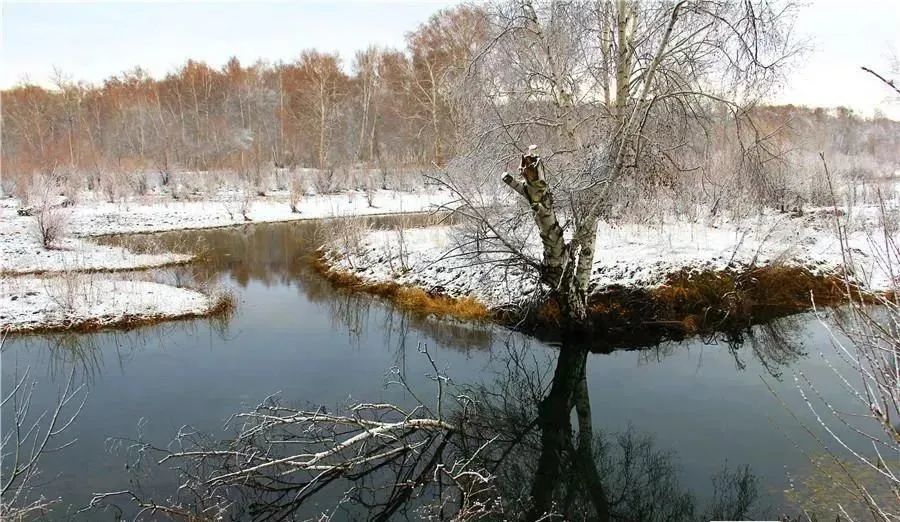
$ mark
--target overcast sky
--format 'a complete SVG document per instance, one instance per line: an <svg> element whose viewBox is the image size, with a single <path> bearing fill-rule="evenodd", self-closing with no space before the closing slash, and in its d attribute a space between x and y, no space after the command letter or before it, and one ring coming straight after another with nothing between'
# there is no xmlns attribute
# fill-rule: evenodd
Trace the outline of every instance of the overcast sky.
<svg viewBox="0 0 900 522"><path fill-rule="evenodd" d="M452 2L444 1L221 2L69 2L63 3L2 1L0 88L9 87L24 79L46 85L55 65L73 79L95 82L138 65L159 77L192 58L220 67L232 55L247 63L261 58L268 61L293 60L305 47L338 52L349 63L355 51L372 44L402 47L405 34L427 19L432 12ZM863 63L887 72L892 52L900 54L900 0L811 0L801 13L795 31L811 39L814 48L791 75L783 92L773 94L772 101L818 106L846 105L870 115L875 107L900 120L900 105L888 102L888 90L858 69Z"/></svg>

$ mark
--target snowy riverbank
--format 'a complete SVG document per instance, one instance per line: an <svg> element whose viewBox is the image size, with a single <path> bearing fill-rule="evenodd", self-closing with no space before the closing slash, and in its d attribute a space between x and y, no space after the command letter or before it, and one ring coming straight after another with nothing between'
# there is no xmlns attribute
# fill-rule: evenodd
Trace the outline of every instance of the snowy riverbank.
<svg viewBox="0 0 900 522"><path fill-rule="evenodd" d="M16 210L21 206L17 199L7 198L0 201L0 272L9 275L41 272L119 270L146 268L185 262L189 257L170 254L154 255L135 254L123 249L98 245L82 238L107 234L156 232L176 230L211 228L256 222L267 222L427 211L447 202L450 197L444 192L419 192L375 191L371 206L363 193L304 196L298 205L300 213L292 213L287 194L272 193L268 196L255 198L248 205L247 220L230 206L232 202L227 194L213 200L175 201L168 197L152 196L131 199L116 203L86 200L59 211L66 223L67 235L54 249L44 249L33 232L35 217L17 215Z"/></svg>
<svg viewBox="0 0 900 522"><path fill-rule="evenodd" d="M804 268L819 274L835 273L844 262L835 226L834 213L827 209L817 209L802 215L773 212L738 221L721 220L707 223L675 222L662 225L600 224L591 283L592 292L601 292L612 287L631 289L653 289L665 284L670 276L683 270L716 272L750 267L779 265ZM349 272L366 282L375 283L389 282L420 287L454 296L471 296L493 308L516 306L533 295L536 283L534 275L506 262L508 254L483 254L475 260L461 249L460 228L445 226L422 229L371 231L356 248L333 247L326 254L326 261L333 269ZM885 289L891 284L879 236L871 233L878 224L874 209L860 209L850 221L843 215L842 224L851 232L848 240L858 280L871 289ZM539 245L536 240L531 243L531 254L539 258Z"/></svg>
<svg viewBox="0 0 900 522"><path fill-rule="evenodd" d="M146 323L158 320L202 316L208 314L217 304L216 299L191 289L179 288L154 282L95 278L87 280L75 276L42 278L28 277L7 278L2 281L0 295L0 331L25 332L33 330L93 329L109 326Z"/></svg>
<svg viewBox="0 0 900 522"><path fill-rule="evenodd" d="M87 324L101 326L177 317L204 315L217 305L214 300L195 291L142 281L128 281L96 274L90 278L89 288L76 291L71 286L87 284L78 275L87 272L125 271L190 262L191 256L169 253L145 254L132 252L124 248L100 245L90 240L93 235L213 228L240 224L428 211L449 201L445 192L376 191L369 197L360 192L304 196L298 203L299 214L291 211L288 194L275 192L240 203L244 208L236 208L237 195L224 193L211 200L175 201L165 195L131 198L115 203L98 201L86 195L70 207L53 209L65 223L65 234L49 248L45 248L34 232L36 217L16 214L21 202L11 198L0 199L0 273L4 277L0 294L0 331L21 331Z"/></svg>

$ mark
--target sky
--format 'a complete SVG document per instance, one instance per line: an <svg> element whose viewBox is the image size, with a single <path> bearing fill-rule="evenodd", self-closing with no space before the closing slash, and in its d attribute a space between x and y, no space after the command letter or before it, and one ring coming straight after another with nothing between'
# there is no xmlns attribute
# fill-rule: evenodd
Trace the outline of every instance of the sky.
<svg viewBox="0 0 900 522"><path fill-rule="evenodd" d="M188 57L220 67L233 55L243 62L293 60L306 48L338 52L349 66L356 51L372 44L396 47L404 46L404 37L437 10L454 2L445 0L244 2L170 1L140 2L20 2L0 0L0 88L7 88L25 79L48 86L55 66L70 79L96 82L139 65L157 78L179 67ZM772 92L771 102L830 107L844 105L869 116L876 109L900 121L900 103L890 100L888 89L859 69L860 64L890 73L892 55L900 55L900 0L807 0L794 27L797 35L808 40L812 48L799 62L780 92Z"/></svg>

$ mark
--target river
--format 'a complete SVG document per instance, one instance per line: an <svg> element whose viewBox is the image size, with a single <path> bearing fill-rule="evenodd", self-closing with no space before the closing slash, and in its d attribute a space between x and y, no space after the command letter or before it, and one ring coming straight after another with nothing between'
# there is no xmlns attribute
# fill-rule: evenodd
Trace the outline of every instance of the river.
<svg viewBox="0 0 900 522"><path fill-rule="evenodd" d="M231 433L225 423L233 413L249 409L274 393L287 403L333 409L352 401L414 403L407 390L385 384L392 368L401 370L421 400L435 397L430 365L418 349L425 345L440 370L458 384L495 383L509 371L509 355L526 353L535 371L551 375L560 349L498 326L419 317L376 298L336 290L309 267L307 258L328 234L333 222L320 221L166 233L128 238L131 244L151 241L166 248L203 254L193 265L145 273L147 277L170 282L202 281L233 288L238 305L231 318L181 321L130 330L73 335L13 336L7 339L1 355L4 395L26 367L36 382L31 408L36 412L53 406L59 388L71 373L89 392L84 409L65 434L76 443L42 458L39 492L60 500L52 517L61 519L89 504L93 493L134 488L163 499L175 489L172 474L148 461L138 462L129 448L135 439L165 447L185 425L222 438ZM797 389L794 377L800 372L838 407L853 408L821 354L833 353L830 336L814 314L801 314L748 330L741 338L699 338L587 355L586 374L594 432L612 434L626 431L651 437L654 449L671 456L679 486L702 501L712 494L711 477L724 467L749 466L760 484L759 513L775 514L792 509L784 492L814 471L803 451L815 456L823 451L799 423L807 423L816 434L822 432ZM298 511L309 516L327 508L336 493L323 493ZM112 511L79 513L81 519L113 518ZM389 225L391 218L369 219L372 226ZM6 407L3 427L10 426Z"/></svg>

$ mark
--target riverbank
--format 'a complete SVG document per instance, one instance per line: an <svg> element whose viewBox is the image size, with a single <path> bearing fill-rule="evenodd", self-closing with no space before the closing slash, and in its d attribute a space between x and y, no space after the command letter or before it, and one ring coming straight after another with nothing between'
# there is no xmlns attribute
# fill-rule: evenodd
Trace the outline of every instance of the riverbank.
<svg viewBox="0 0 900 522"><path fill-rule="evenodd" d="M228 312L234 307L228 295L208 295L192 289L176 287L149 281L121 280L69 275L65 277L21 277L4 279L0 285L0 330L10 333L40 333L63 330L77 332L92 331L112 327L129 327L169 320L209 316Z"/></svg>
<svg viewBox="0 0 900 522"><path fill-rule="evenodd" d="M816 209L803 215L771 212L736 221L721 220L704 223L675 222L664 225L602 224L599 230L588 303L595 325L605 333L620 331L632 336L637 332L654 337L676 337L701 332L742 328L771 318L808 310L813 302L824 307L842 302L846 288L843 282L845 259L836 231L833 210ZM535 273L509 261L508 253L471 254L463 246L469 244L461 227L444 226L420 229L371 231L353 248L335 244L324 249L316 263L319 271L338 284L389 297L399 291L381 292L382 288L420 289L425 295L452 303L463 299L489 310L491 318L542 334L560 325L559 308L540 287ZM870 231L876 219L872 209L860 209L851 218L839 211L848 249L853 253L852 268L858 285L869 290L889 289L891 277ZM541 248L534 242L525 250L537 258ZM454 316L452 305L437 312Z"/></svg>
<svg viewBox="0 0 900 522"><path fill-rule="evenodd" d="M52 219L59 220L62 232L47 249L36 234L37 216L19 215L22 204L14 198L0 199L0 304L0 332L31 332L58 329L89 329L140 324L174 318L203 316L217 313L223 306L222 301L205 290L177 288L162 284L127 279L106 272L123 272L190 263L194 256L161 251L136 252L121 247L97 244L92 238L105 235L215 228L246 224L429 211L446 203L449 197L443 192L405 192L380 190L370 194L352 193L304 196L295 206L300 212L292 212L289 194L275 192L241 202L243 209L235 210L235 194L224 193L210 199L176 202L170 197L158 195L130 198L114 203L95 200L91 194L85 194L73 205L53 207Z"/></svg>

